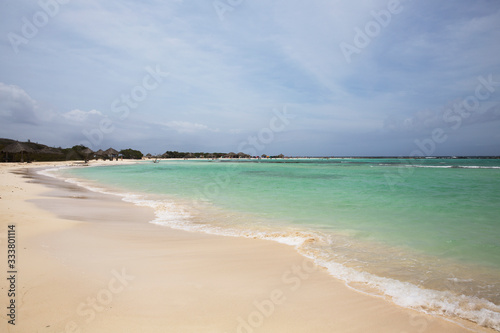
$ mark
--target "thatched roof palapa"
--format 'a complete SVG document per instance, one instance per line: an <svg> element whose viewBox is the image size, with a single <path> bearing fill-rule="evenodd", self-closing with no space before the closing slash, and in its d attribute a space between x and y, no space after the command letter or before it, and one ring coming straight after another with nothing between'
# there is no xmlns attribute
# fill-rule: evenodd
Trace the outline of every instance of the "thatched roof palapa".
<svg viewBox="0 0 500 333"><path fill-rule="evenodd" d="M11 153L20 153L25 152L30 153L34 152L34 150L28 146L24 144L19 142L16 142L9 145L8 145L2 149L2 152Z"/></svg>
<svg viewBox="0 0 500 333"><path fill-rule="evenodd" d="M93 151L89 148L87 148L83 150L79 153L86 155L89 155L93 153Z"/></svg>
<svg viewBox="0 0 500 333"><path fill-rule="evenodd" d="M104 154L111 155L118 155L119 153L119 152L112 148L108 148L105 152L104 150Z"/></svg>
<svg viewBox="0 0 500 333"><path fill-rule="evenodd" d="M21 153L21 162L24 162L24 153L32 153L36 151L32 149L32 148L22 143L18 142L14 142L14 143L8 145L2 149L2 152L7 153L13 153L13 154L17 153Z"/></svg>
<svg viewBox="0 0 500 333"><path fill-rule="evenodd" d="M118 160L118 158L119 152L116 150L112 148L108 148L106 151L102 152L102 155L100 156L104 156L104 158L108 157L110 160L114 160L112 159L115 158Z"/></svg>

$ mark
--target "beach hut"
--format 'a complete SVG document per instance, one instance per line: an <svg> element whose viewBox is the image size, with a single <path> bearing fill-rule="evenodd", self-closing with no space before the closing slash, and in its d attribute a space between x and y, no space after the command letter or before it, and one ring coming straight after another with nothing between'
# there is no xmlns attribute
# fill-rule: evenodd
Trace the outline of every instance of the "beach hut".
<svg viewBox="0 0 500 333"><path fill-rule="evenodd" d="M88 162L89 158L90 155L94 153L93 152L90 148L87 148L85 149L80 152L84 157L86 163Z"/></svg>
<svg viewBox="0 0 500 333"><path fill-rule="evenodd" d="M105 156L105 152L101 149L99 149L99 150L95 152L96 159L101 158L103 158L104 160Z"/></svg>
<svg viewBox="0 0 500 333"><path fill-rule="evenodd" d="M250 156L242 152L239 152L237 155L237 156L240 160L242 158L246 158L250 157Z"/></svg>
<svg viewBox="0 0 500 333"><path fill-rule="evenodd" d="M34 150L28 146L22 143L18 142L15 142L9 145L8 145L2 149L2 152L9 154L14 154L21 153L21 162L24 162L24 153L29 153L27 154L34 152Z"/></svg>
<svg viewBox="0 0 500 333"><path fill-rule="evenodd" d="M111 161L112 161L115 156L117 161L118 159L119 152L116 150L112 148L108 148L105 152L104 150L104 154L109 157Z"/></svg>

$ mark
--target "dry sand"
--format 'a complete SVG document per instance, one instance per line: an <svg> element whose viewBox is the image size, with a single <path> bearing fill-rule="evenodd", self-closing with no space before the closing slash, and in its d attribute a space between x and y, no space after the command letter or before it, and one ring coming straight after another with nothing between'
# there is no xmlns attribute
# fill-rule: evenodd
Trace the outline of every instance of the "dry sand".
<svg viewBox="0 0 500 333"><path fill-rule="evenodd" d="M215 332L219 333L284 332L471 332L463 327L445 320L399 307L386 300L353 291L295 252L292 247L268 241L218 236L174 230L149 223L154 217L152 209L123 202L118 198L88 191L73 185L35 174L33 167L51 164L0 164L0 267L2 277L0 303L2 310L0 332ZM8 298L7 236L8 225L16 225L16 296ZM7 308L11 299L15 299L15 326L8 323ZM494 332L486 329L477 329L482 332Z"/></svg>

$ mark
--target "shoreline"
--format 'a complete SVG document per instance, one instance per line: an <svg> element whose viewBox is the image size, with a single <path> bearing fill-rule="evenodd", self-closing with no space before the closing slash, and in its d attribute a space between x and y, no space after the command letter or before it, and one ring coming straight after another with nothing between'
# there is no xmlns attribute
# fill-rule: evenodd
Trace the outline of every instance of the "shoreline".
<svg viewBox="0 0 500 333"><path fill-rule="evenodd" d="M111 196L88 191L60 180L37 176L28 179L10 172L16 169L30 169L36 165L1 165L0 172L2 181L0 206L3 212L1 239L6 240L7 224L16 224L19 249L19 303L16 326L8 326L10 332L35 331L60 332L115 332L144 330L148 332L323 332L342 331L361 332L372 331L395 332L471 332L447 320L399 307L383 299L355 292L288 246L270 241L228 237L176 230L148 223L155 218L152 209L136 206ZM464 321L464 324L479 332L496 332ZM67 165L53 162L41 166ZM125 162L105 162L106 166ZM2 304L7 301L4 292ZM3 259L7 250L2 249ZM4 315L2 325L7 323Z"/></svg>

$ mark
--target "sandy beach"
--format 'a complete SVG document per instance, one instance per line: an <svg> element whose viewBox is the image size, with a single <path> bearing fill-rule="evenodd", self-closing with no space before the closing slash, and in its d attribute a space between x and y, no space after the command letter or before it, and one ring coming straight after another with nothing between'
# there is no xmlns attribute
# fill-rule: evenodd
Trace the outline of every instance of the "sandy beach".
<svg viewBox="0 0 500 333"><path fill-rule="evenodd" d="M1 164L0 169L0 229L2 273L1 294L2 317L0 332L218 332L223 333L282 332L495 332L466 322L459 324L394 305L388 300L356 292L328 275L325 270L300 255L290 246L269 241L219 236L176 230L148 223L154 219L153 209L128 204L117 197L92 192L65 182L36 174L36 169L68 163L34 163L29 164ZM10 285L7 263L8 226L15 230L15 296L9 296ZM14 319L8 315L12 299L15 305Z"/></svg>

